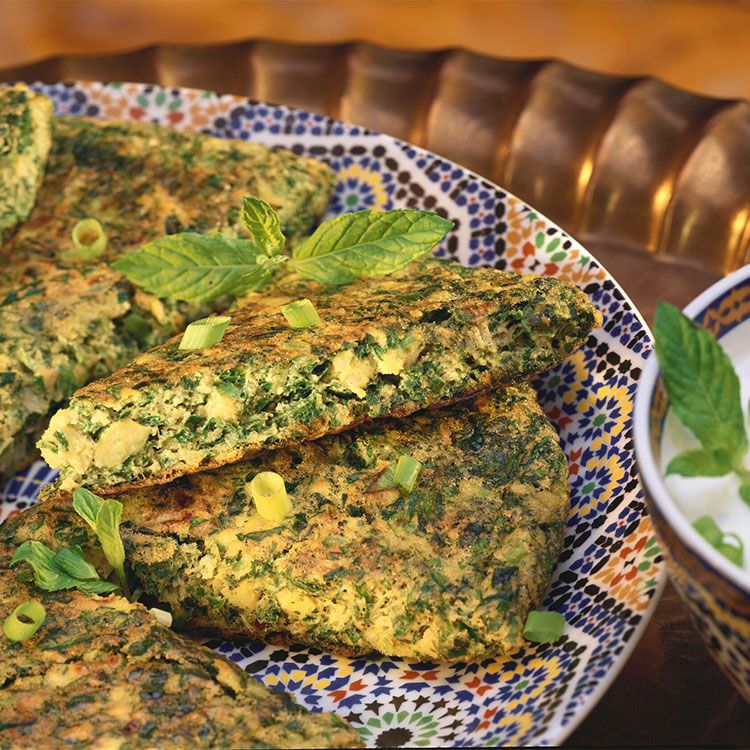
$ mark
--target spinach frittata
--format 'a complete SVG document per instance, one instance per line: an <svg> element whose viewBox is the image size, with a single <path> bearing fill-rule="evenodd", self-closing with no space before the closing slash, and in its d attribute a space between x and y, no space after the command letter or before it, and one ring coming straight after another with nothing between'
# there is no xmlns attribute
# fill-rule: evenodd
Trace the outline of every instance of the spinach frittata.
<svg viewBox="0 0 750 750"><path fill-rule="evenodd" d="M522 633L527 612L538 605L560 552L568 506L567 462L555 431L539 407L530 385L511 386L441 410L428 410L402 421L385 419L312 442L261 453L248 460L210 472L183 477L168 485L130 491L119 498L124 504L123 536L134 585L173 611L177 625L232 636L258 637L271 642L297 641L350 656L376 652L413 659L474 661L512 652L523 644ZM26 515L16 538L56 539L59 543L90 542L88 529L70 509L70 496L60 492ZM259 471L275 471L285 479L293 510L280 524L264 520L256 511L248 484ZM425 465L413 491L407 497L378 485L385 469L405 453Z"/></svg>
<svg viewBox="0 0 750 750"><path fill-rule="evenodd" d="M10 87L0 86L0 242L9 235L18 222L25 220L31 212L42 177L51 143L51 126L52 104L50 100L32 91L23 84Z"/></svg>
<svg viewBox="0 0 750 750"><path fill-rule="evenodd" d="M236 209L245 193L260 194L278 210L285 229L293 239L301 237L328 202L333 175L325 165L255 144L181 133L142 123L107 123L58 117L48 167L32 216L1 249L8 268L0 287L0 474L11 474L30 459L50 412L78 387L121 366L139 352L170 337L189 320L207 313L207 307L164 302L132 286L104 262L152 238L187 229L216 230L235 235L244 230ZM100 263L77 264L65 254L72 249L71 229L84 215L99 219L110 239ZM228 303L221 299L214 308Z"/></svg>
<svg viewBox="0 0 750 750"><path fill-rule="evenodd" d="M33 638L14 644L0 632L0 748L97 748L103 750L135 750L139 748L311 748L360 746L357 732L334 714L312 714L285 695L267 689L217 653L185 639L157 622L142 605L132 604L119 596L95 597L72 591L49 593L38 590L27 567L8 569L12 549L0 542L0 622L19 604L30 599L40 601L46 609L46 619ZM3 524L0 534L7 538L8 531Z"/></svg>
<svg viewBox="0 0 750 750"><path fill-rule="evenodd" d="M217 231L234 237L248 234L239 214L243 196L252 194L268 202L278 213L284 234L293 241L304 236L327 205L334 179L332 172L325 164L250 142L216 138L201 134L181 132L148 123L92 120L72 117L56 117L53 122L53 141L43 182L38 192L37 204L29 219L2 250L20 263L25 259L50 258L60 260L61 251L72 249L71 230L82 218L97 218L110 240L101 261L110 261L150 240L185 231L204 232Z"/></svg>
<svg viewBox="0 0 750 750"><path fill-rule="evenodd" d="M61 469L61 487L70 488L83 482L97 491L112 494L128 487L167 482L175 477L236 461L263 448L283 446L345 429L366 419L406 415L418 409L442 403L509 381L518 381L561 360L581 344L602 317L585 295L572 285L555 279L485 268L469 269L450 262L431 259L392 276L358 281L342 289L291 279L236 310L221 343L201 350L180 350L178 337L134 359L121 370L76 392L67 408L56 413L39 443L44 458L52 467ZM302 297L311 298L322 320L314 329L291 329L280 310L283 303Z"/></svg>

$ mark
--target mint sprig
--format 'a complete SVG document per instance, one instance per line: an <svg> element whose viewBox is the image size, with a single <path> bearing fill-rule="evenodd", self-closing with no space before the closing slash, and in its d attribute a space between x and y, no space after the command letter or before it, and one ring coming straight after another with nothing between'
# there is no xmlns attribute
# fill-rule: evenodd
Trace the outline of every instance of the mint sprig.
<svg viewBox="0 0 750 750"><path fill-rule="evenodd" d="M25 541L17 549L10 564L25 561L33 568L36 586L44 590L53 591L76 588L87 593L104 594L121 588L126 597L130 596L124 569L125 553L119 530L123 504L113 499L103 499L84 488L77 488L73 494L72 508L90 527L95 533L107 560L117 575L119 585L101 579L94 566L89 562L81 548L76 545L63 548L55 552L41 542L34 540Z"/></svg>
<svg viewBox="0 0 750 750"><path fill-rule="evenodd" d="M64 548L55 553L43 543L31 539L21 544L17 549L11 561L11 565L26 561L33 569L35 582L38 588L48 591L66 590L75 588L85 593L100 594L112 592L119 587L115 584L101 579L93 565L88 561L80 547L76 546Z"/></svg>
<svg viewBox="0 0 750 750"><path fill-rule="evenodd" d="M269 204L257 198L247 196L243 203L242 217L253 239L241 239L213 232L203 235L190 232L170 235L146 244L115 262L113 266L134 284L157 296L186 301L209 301L225 295L238 296L261 289L270 282L279 265L291 259L285 253L285 241L276 212ZM402 269L412 262L430 253L453 227L453 223L432 212L408 209L381 212L367 210L340 216L323 223L316 231L293 250L290 266L301 276L328 285L342 285L359 278L385 275Z"/></svg>
<svg viewBox="0 0 750 750"><path fill-rule="evenodd" d="M711 334L667 302L659 302L655 316L654 333L657 355L665 388L671 405L679 419L693 434L701 445L701 449L686 451L672 458L665 473L692 477L699 476L722 476L734 471L742 479L741 498L750 505L750 472L744 468L743 461L748 448L748 441L740 396L740 383L730 358Z"/></svg>

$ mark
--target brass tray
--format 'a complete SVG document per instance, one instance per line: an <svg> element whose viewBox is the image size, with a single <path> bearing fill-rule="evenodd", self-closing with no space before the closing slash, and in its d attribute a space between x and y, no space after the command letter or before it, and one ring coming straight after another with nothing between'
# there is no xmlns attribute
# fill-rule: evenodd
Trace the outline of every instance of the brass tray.
<svg viewBox="0 0 750 750"><path fill-rule="evenodd" d="M497 60L461 50L402 51L358 43L317 46L256 41L215 47L158 46L111 56L68 56L0 72L0 81L118 80L200 88L294 106L351 121L421 145L470 168L516 193L572 233L604 263L650 320L659 297L683 305L720 276L750 261L750 102L711 99L684 92L653 79L604 76L556 61ZM745 744L750 733L748 711L705 652L673 590L669 586L640 644L614 685L568 742L572 746L687 744Z"/></svg>

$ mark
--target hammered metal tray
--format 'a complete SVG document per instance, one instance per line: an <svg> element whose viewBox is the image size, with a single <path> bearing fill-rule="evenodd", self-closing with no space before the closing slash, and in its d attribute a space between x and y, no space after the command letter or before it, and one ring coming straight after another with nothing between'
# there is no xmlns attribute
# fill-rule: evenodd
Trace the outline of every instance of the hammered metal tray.
<svg viewBox="0 0 750 750"><path fill-rule="evenodd" d="M750 260L750 106L748 102L705 98L679 90L653 79L603 76L554 61L512 61L491 59L465 51L409 52L361 44L310 46L258 41L218 47L154 47L110 57L64 57L0 73L0 80L123 80L210 89L293 106L354 122L412 142L446 156L516 193L576 236L608 265L614 256L613 272L635 290L644 279L681 296L681 290L669 284L672 261L691 269L679 282L689 294ZM632 273L618 273L620 265L633 266Z"/></svg>

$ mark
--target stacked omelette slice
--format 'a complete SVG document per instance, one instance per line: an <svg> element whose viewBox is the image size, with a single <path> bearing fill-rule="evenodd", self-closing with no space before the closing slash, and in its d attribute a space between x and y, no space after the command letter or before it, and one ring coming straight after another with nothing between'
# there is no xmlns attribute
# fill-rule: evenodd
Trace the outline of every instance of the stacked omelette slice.
<svg viewBox="0 0 750 750"><path fill-rule="evenodd" d="M291 278L242 301L220 343L201 350L180 350L178 337L134 359L126 367L79 390L54 418L40 443L45 460L62 471L54 494L42 505L48 535L86 534L70 509L70 489L83 484L101 494L116 494L125 506L125 540L134 581L156 602L169 607L183 627L284 642L294 640L345 654L380 653L418 659L483 659L519 648L526 614L539 603L560 550L568 504L567 463L526 379L571 354L600 321L599 313L576 287L553 279L488 269L471 269L432 259L383 279L358 281L338 290ZM259 471L275 471L286 480L293 511L280 523L265 520L256 511L249 484ZM405 453L425 466L415 490L406 496L378 484L384 470ZM291 329L280 310L284 303L304 296L312 301L322 321L312 329Z"/></svg>
<svg viewBox="0 0 750 750"><path fill-rule="evenodd" d="M180 231L218 231L235 237L246 232L237 209L244 195L256 194L275 207L291 242L305 235L329 201L334 175L324 164L252 143L178 132L145 123L100 122L78 118L59 117L50 122L51 102L21 86L0 91L0 230L9 236L0 247L3 271L0 277L0 477L10 475L35 458L35 444L50 415L76 388L121 366L147 348L167 339L190 321L211 311L204 305L163 301L132 286L108 265L112 260L152 239ZM81 264L71 257L73 228L83 217L96 217L109 238L106 250L95 263ZM230 302L223 298L211 306L217 310ZM14 224L30 212L26 221L14 228ZM11 204L24 209L12 212Z"/></svg>
<svg viewBox="0 0 750 750"><path fill-rule="evenodd" d="M63 118L50 122L51 102L22 86L0 88L0 248L4 270L0 280L0 477L23 467L34 455L34 445L51 412L81 384L114 370L142 350L165 339L205 310L193 305L168 303L136 290L106 263L154 236L189 228L240 233L243 227L232 209L248 191L260 194L276 207L291 238L303 235L328 202L333 174L322 164L258 146L169 131L151 125L109 123ZM0 594L0 622L25 600L41 600L47 616L36 636L17 644L0 634L0 747L58 748L249 747L359 747L358 734L334 714L311 714L286 696L266 689L224 658L161 626L144 607L117 596L95 597L72 591L45 592L36 587L29 568L8 566L19 541L15 525L27 527L28 512L0 526ZM102 261L81 267L69 259L71 228L83 216L97 216L110 239Z"/></svg>

